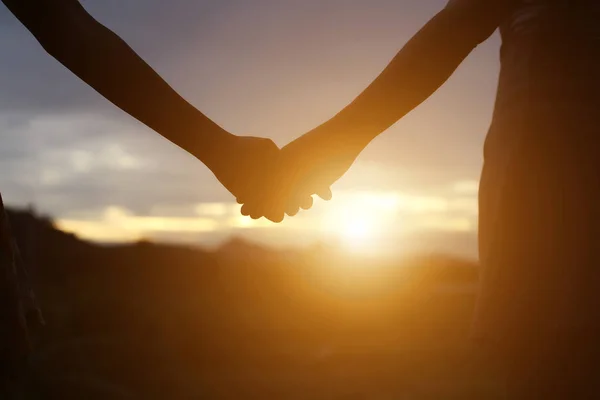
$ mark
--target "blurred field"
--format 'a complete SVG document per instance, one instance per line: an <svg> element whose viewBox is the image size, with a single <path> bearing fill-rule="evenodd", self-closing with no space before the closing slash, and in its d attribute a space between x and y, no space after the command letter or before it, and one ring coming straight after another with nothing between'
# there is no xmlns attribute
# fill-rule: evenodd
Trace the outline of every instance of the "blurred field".
<svg viewBox="0 0 600 400"><path fill-rule="evenodd" d="M26 213L11 213L26 255L32 265L35 286L48 324L40 335L35 361L39 389L57 398L236 399L499 399L500 387L491 360L475 348L466 338L474 303L477 268L473 263L441 256L416 257L378 264L347 257L319 248L303 252L275 252L235 240L215 252L142 243L110 248L88 244L54 229L50 221L39 220Z"/></svg>

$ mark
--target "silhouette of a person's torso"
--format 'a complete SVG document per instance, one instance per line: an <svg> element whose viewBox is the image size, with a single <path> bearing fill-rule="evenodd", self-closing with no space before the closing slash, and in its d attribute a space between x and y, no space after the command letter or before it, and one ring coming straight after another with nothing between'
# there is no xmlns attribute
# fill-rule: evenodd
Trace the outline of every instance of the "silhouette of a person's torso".
<svg viewBox="0 0 600 400"><path fill-rule="evenodd" d="M497 339L547 329L569 329L586 324L600 326L600 317L596 318L594 293L600 291L600 276L595 267L600 258L595 255L600 246L600 100L600 2L593 0L524 0L499 27L502 39L500 73L493 120L485 142L484 159L480 188L480 256L482 263L482 286L474 328L475 335L490 336Z"/></svg>

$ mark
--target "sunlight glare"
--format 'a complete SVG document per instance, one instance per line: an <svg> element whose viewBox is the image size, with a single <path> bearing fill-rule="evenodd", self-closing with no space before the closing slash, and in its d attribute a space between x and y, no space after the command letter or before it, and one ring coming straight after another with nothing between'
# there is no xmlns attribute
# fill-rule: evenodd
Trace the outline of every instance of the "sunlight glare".
<svg viewBox="0 0 600 400"><path fill-rule="evenodd" d="M367 238L372 232L372 228L367 220L363 219L358 219L356 220L350 220L346 223L344 228L342 231L343 235L349 239L359 240Z"/></svg>
<svg viewBox="0 0 600 400"><path fill-rule="evenodd" d="M393 195L367 192L365 193L350 193L337 198L338 204L328 210L323 221L328 231L339 238L349 251L367 251L374 250L380 236L389 232L388 221L394 220L394 215L398 208L398 197Z"/></svg>

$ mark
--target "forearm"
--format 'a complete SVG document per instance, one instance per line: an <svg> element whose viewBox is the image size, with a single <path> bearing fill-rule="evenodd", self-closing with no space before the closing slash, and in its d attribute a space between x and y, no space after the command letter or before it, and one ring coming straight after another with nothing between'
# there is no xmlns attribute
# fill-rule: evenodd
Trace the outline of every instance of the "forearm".
<svg viewBox="0 0 600 400"><path fill-rule="evenodd" d="M65 35L56 35L51 39L41 38L40 43L50 54L81 79L118 107L180 147L209 164L215 152L231 135L201 113L179 95L119 37L108 29L89 17L87 21L77 21L84 26L61 27Z"/></svg>
<svg viewBox="0 0 600 400"><path fill-rule="evenodd" d="M452 74L478 43L484 40L496 29L489 27L485 30L473 30L469 25L466 14L462 17L451 11L443 10L425 25L400 51L380 75L356 99L333 118L308 134L331 137L334 142L343 142L361 147L366 146L370 141L420 104L438 89Z"/></svg>

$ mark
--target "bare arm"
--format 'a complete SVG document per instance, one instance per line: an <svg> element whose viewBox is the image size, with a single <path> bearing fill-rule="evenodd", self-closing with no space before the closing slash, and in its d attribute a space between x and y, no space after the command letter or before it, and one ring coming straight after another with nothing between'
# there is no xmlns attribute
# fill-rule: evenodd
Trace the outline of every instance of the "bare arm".
<svg viewBox="0 0 600 400"><path fill-rule="evenodd" d="M332 197L329 187L349 169L357 157L370 141L424 101L442 85L476 46L486 40L509 14L518 0L450 0L447 6L430 20L398 53L378 77L350 104L328 121L290 143L281 150L286 166L273 180L280 193L270 201L277 206L285 205L288 216L298 212L298 205L306 204L310 208L310 199L306 200L306 195L316 193L325 199ZM253 213L250 204L242 212Z"/></svg>
<svg viewBox="0 0 600 400"><path fill-rule="evenodd" d="M350 104L334 117L305 136L319 135L331 137L334 146L341 141L354 143L361 148L367 145L370 141L424 101L442 85L476 46L484 41L493 33L515 4L516 0L451 0L449 4L435 16L406 44L377 78Z"/></svg>
<svg viewBox="0 0 600 400"><path fill-rule="evenodd" d="M73 73L118 107L180 147L194 155L210 167L216 157L215 150L232 136L197 110L180 96L120 38L89 15L77 0L1 0L8 8L36 38L44 49Z"/></svg>

